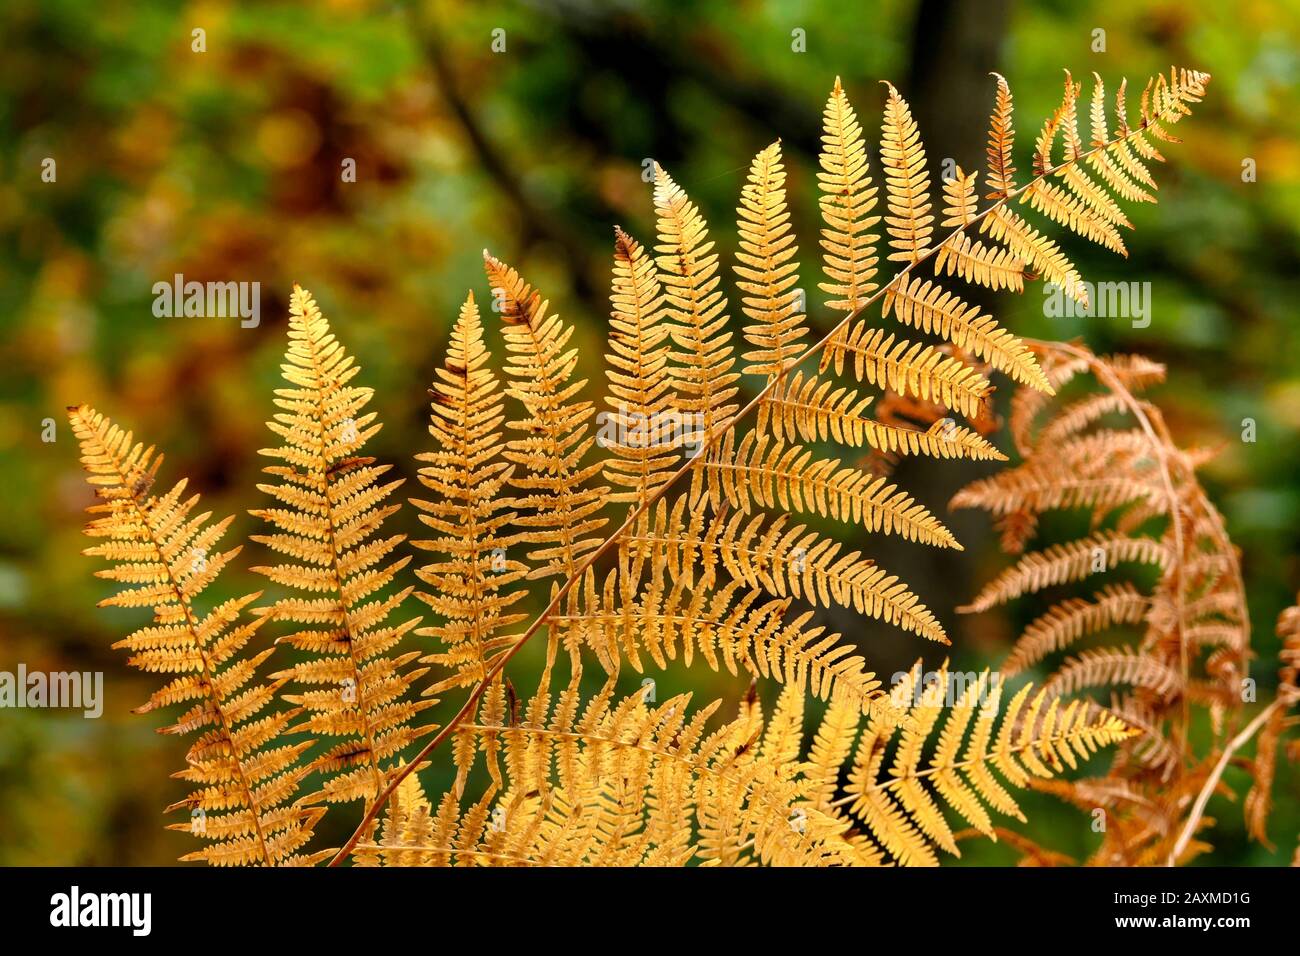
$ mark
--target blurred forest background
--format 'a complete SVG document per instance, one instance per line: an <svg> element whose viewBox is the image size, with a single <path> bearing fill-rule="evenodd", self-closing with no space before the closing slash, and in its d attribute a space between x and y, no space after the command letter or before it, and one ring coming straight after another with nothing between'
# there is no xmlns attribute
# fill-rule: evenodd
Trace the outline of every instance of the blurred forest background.
<svg viewBox="0 0 1300 956"><path fill-rule="evenodd" d="M736 200L750 156L779 136L784 140L806 288L817 282L814 164L822 104L839 74L874 145L885 77L913 102L935 173L943 156L980 169L995 69L1014 89L1021 150L1060 96L1063 69L1136 83L1174 63L1212 72L1210 94L1158 172L1161 204L1136 208L1128 262L1065 239L1087 279L1151 282L1152 323L1137 330L1125 319L1045 319L1040 287L995 299L996 315L1014 331L1047 338L1085 337L1094 350L1136 349L1170 366L1170 382L1156 393L1182 443L1223 447L1204 475L1244 556L1263 698L1270 692L1277 645L1272 626L1300 585L1300 332L1296 319L1300 208L1300 8L1295 0L1188 3L1183 0L922 0L689 3L653 0L205 2L5 0L0 22L0 668L105 671L105 716L91 721L69 711L0 710L0 864L168 863L190 848L190 836L161 829L184 746L128 712L155 686L108 646L130 627L126 612L95 610L107 590L80 551L86 491L63 407L86 400L167 452L164 481L187 475L214 514L238 514L232 541L250 532L272 388L277 386L290 284L308 286L359 363L384 427L371 452L413 476L412 453L428 449L426 389L467 287L486 297L480 255L485 246L522 270L576 328L586 377L600 384L613 223L649 241L653 223L643 163L658 159L700 204L729 267ZM961 512L947 517L967 552L954 555L881 538L853 542L910 583L952 634L954 668L994 665L1030 613L958 619L951 611L1004 563L982 517ZM260 281L262 322L152 316L152 284L180 272L189 280ZM1246 842L1239 805L1216 797L1213 864L1273 864L1289 859L1300 825L1297 800L1283 801L1270 826L1278 852ZM835 622L884 679L920 655L937 666L945 649L851 617ZM1050 847L1081 858L1096 841L1085 816L1047 796L1027 796L1028 832ZM927 461L898 471L898 479L934 510L981 469ZM658 675L662 694L694 688L697 701L740 694L748 680L696 670ZM1007 848L966 842L965 863L1009 863ZM244 571L261 557L248 547L224 594L264 586ZM350 832L354 808L338 813L327 840ZM810 318L822 329L830 319L813 292ZM1279 787L1300 790L1296 770L1281 769ZM206 53L192 52L192 29L206 30ZM57 182L41 181L45 158L57 160ZM41 442L44 419L57 421L57 441ZM1240 440L1245 418L1257 422L1257 442ZM355 184L339 175L347 158L356 160ZM1255 160L1257 182L1242 181L1245 159ZM1093 52L1095 29L1105 30L1105 52ZM446 785L435 767L425 784Z"/></svg>

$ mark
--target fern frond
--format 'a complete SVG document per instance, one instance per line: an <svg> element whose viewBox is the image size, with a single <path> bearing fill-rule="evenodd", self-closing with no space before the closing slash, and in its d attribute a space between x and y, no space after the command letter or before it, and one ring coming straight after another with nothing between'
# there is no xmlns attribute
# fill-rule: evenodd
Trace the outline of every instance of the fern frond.
<svg viewBox="0 0 1300 956"><path fill-rule="evenodd" d="M863 668L864 660L840 636L812 623L812 612L789 615L790 598L771 598L756 588L734 580L715 588L686 586L683 576L670 583L663 567L651 568L649 581L640 581L636 570L621 564L598 590L592 572L567 610L550 618L562 640L580 640L591 646L610 673L616 673L623 658L639 673L645 672L640 654L646 653L661 670L679 658L688 668L699 655L714 672L724 667L733 675L742 669L757 678L772 679L822 699L849 701L860 713L880 697L877 676Z"/></svg>
<svg viewBox="0 0 1300 956"><path fill-rule="evenodd" d="M175 675L136 711L140 713L184 703L187 709L162 733L199 735L186 756L186 769L175 775L197 785L193 793L169 809L189 809L190 821L169 826L213 842L181 859L221 865L285 865L313 863L317 856L300 854L324 810L291 802L311 768L299 759L313 741L285 744L280 740L302 708L266 712L284 681L254 683L255 673L272 653L271 649L240 657L263 622L257 618L241 623L243 612L260 594L230 599L204 613L195 604L241 549L222 551L217 548L232 519L210 523L210 513L193 515L199 495L186 496L184 478L163 495L152 490L163 457L87 405L68 408L69 420L81 447L81 460L99 502L87 508L93 518L84 529L89 537L106 540L83 553L108 560L111 566L95 575L127 585L99 606L153 608L154 624L136 630L113 646L131 651L130 664L148 672Z"/></svg>
<svg viewBox="0 0 1300 956"><path fill-rule="evenodd" d="M1006 461L1005 455L978 433L947 420L937 420L928 431L891 424L866 416L864 412L873 400L871 396L860 398L858 393L838 386L831 380L796 372L790 379L780 395L763 399L758 432L769 432L778 441L792 440L797 437L805 441L823 441L830 439L848 447L868 446L884 454L923 455L939 458Z"/></svg>
<svg viewBox="0 0 1300 956"><path fill-rule="evenodd" d="M410 499L422 522L438 537L413 541L413 546L442 557L417 569L416 575L429 589L415 592L444 623L415 631L421 636L438 638L444 649L420 660L450 674L441 678L426 691L426 695L483 680L492 661L511 641L498 633L526 617L509 609L525 595L517 585L527 568L507 557L517 513L503 509L504 490L515 467L499 459L503 405L485 345L478 309L471 292L462 306L449 343L446 358L433 385L429 429L437 450L418 454L420 483L435 496L432 500Z"/></svg>
<svg viewBox="0 0 1300 956"><path fill-rule="evenodd" d="M874 280L877 270L876 244L880 236L869 231L880 222L880 217L871 215L875 207L877 191L869 177L867 154L856 115L837 77L824 111L822 142L817 176L820 192L818 203L824 225L822 229L823 268L828 280L818 286L832 298L826 302L827 308L857 312L878 287Z"/></svg>
<svg viewBox="0 0 1300 956"><path fill-rule="evenodd" d="M1029 349L1016 337L1002 328L989 316L981 313L978 307L964 302L932 281L911 280L903 276L888 287L882 310L884 316L888 317L892 311L899 322L942 336L959 348L973 353L1015 380L1051 394L1052 390Z"/></svg>
<svg viewBox="0 0 1300 956"><path fill-rule="evenodd" d="M1176 670L1146 655L1115 649L1097 648L1083 651L1077 657L1068 659L1052 676L1045 688L1054 694L1072 694L1082 689L1126 685L1143 688L1162 697L1169 697L1182 683L1180 676Z"/></svg>
<svg viewBox="0 0 1300 956"><path fill-rule="evenodd" d="M989 583L969 605L958 609L962 611L980 612L1028 593L1036 592L1048 587L1085 579L1090 574L1110 569L1120 562L1139 562L1163 566L1170 558L1163 544L1149 538L1128 536L1109 532L1099 532L1083 539L1049 547L1042 551L1029 554Z"/></svg>
<svg viewBox="0 0 1300 956"><path fill-rule="evenodd" d="M584 555L600 546L599 531L608 521L600 513L609 488L588 486L603 469L602 462L582 463L597 438L588 436L593 408L590 402L572 400L586 384L586 380L571 381L577 361L577 349L565 350L574 328L565 326L557 314L548 313L548 304L514 269L485 252L485 269L499 308L507 354L507 393L524 407L526 418L506 422L507 428L523 435L506 442L505 458L516 466L508 482L521 493L511 506L519 509L517 541L538 546L526 554L535 564L528 577L574 577Z"/></svg>
<svg viewBox="0 0 1300 956"><path fill-rule="evenodd" d="M733 401L738 391L739 373L733 372L734 361L731 332L727 331L726 299L718 287L717 256L708 237L707 224L683 190L656 163L654 194L659 239L657 263L666 296L671 338L680 351L670 353L670 375L675 388L678 410L697 419L703 441L715 434L731 419L738 407Z"/></svg>
<svg viewBox="0 0 1300 956"><path fill-rule="evenodd" d="M672 445L669 427L676 401L670 389L668 327L659 321L665 299L654 261L639 243L616 226L611 296L612 310L607 354L609 391L606 401L614 410L603 414L613 433L600 442L614 453L605 463L604 477L612 486L630 489L609 495L611 501L645 503L667 481L680 454Z"/></svg>
<svg viewBox="0 0 1300 956"><path fill-rule="evenodd" d="M1144 619L1152 601L1138 591L1130 582L1106 586L1089 600L1071 598L1055 605L1027 627L1001 666L1004 676L1012 677L1053 653L1064 649L1085 636L1118 626L1138 624Z"/></svg>
<svg viewBox="0 0 1300 956"><path fill-rule="evenodd" d="M737 286L742 294L742 310L749 320L743 335L754 349L742 355L747 373L774 379L781 376L788 361L803 352L806 331L799 284L799 263L793 259L798 250L791 232L785 197L785 175L779 140L758 153L752 163L737 212L738 221Z"/></svg>
<svg viewBox="0 0 1300 956"><path fill-rule="evenodd" d="M719 451L697 470L692 499L706 493L716 513L724 502L748 514L756 505L785 513L800 512L820 514L845 522L860 523L873 532L896 533L909 540L962 550L953 535L925 508L882 478L852 467L841 467L838 460L819 459L809 448L772 441L755 430L744 437L737 448L732 434L727 435Z"/></svg>
<svg viewBox="0 0 1300 956"><path fill-rule="evenodd" d="M929 254L934 217L930 213L930 180L926 165L926 156L919 132L908 105L891 84L886 83L888 94L884 115L880 147L882 165L885 171L887 205L891 214L884 219L890 238L889 246L894 250L888 257L890 261L917 263Z"/></svg>
<svg viewBox="0 0 1300 956"><path fill-rule="evenodd" d="M830 343L823 354L822 370L833 366L837 375L843 371L846 357L851 356L853 373L858 380L897 392L936 402L972 417L976 417L991 389L990 383L974 369L930 346L895 339L894 335L859 319L840 340Z"/></svg>
<svg viewBox="0 0 1300 956"><path fill-rule="evenodd" d="M434 702L406 701L407 691L426 669L406 669L417 653L391 653L420 619L391 624L388 619L411 592L410 588L379 598L410 560L409 555L386 563L405 536L377 537L385 521L401 507L381 504L403 481L379 482L391 468L359 454L381 427L372 413L361 414L373 391L349 383L360 370L332 333L310 293L296 286L291 299L288 349L281 373L290 387L275 390L278 412L267 426L284 444L259 452L282 463L263 468L279 482L257 487L286 507L250 511L278 530L276 534L251 537L291 560L277 565L253 568L291 594L256 612L273 620L309 626L277 639L309 655L281 675L303 686L325 688L286 696L307 710L307 727L314 733L341 739L315 765L324 778L320 797L330 803L374 798L383 787L394 757L429 728L417 728L411 720Z"/></svg>
<svg viewBox="0 0 1300 956"><path fill-rule="evenodd" d="M787 526L786 516L780 515L769 523L763 514L747 518L741 512L704 530L697 513L689 524L684 517L688 500L684 495L670 508L662 501L639 519L637 527L626 537L626 544L689 585L700 575L711 582L720 569L752 587L760 587L776 597L804 598L827 608L836 603L933 640L948 643L941 626L906 586L855 551L841 556L841 545L807 530L803 525Z"/></svg>
<svg viewBox="0 0 1300 956"><path fill-rule="evenodd" d="M906 702L906 721L891 721L879 715L870 719L859 741L847 790L850 809L891 856L904 866L937 864L936 847L960 856L944 808L951 810L981 833L996 838L989 810L1024 819L1005 786L1024 788L1034 778L1047 779L1104 747L1125 740L1132 732L1116 717L1092 712L1077 701L1064 706L1046 691L1024 687L1009 701L995 734L1002 690L987 671L965 688L955 704L944 705L950 686L946 663L930 683L922 687L919 661L893 695L895 703ZM935 742L934 733L945 710L947 714ZM886 769L887 752L892 743L894 756Z"/></svg>

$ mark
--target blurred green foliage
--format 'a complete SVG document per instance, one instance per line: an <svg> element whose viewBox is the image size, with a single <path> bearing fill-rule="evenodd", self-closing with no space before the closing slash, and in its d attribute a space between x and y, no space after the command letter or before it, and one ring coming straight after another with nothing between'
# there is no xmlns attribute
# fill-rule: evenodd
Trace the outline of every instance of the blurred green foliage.
<svg viewBox="0 0 1300 956"><path fill-rule="evenodd" d="M283 343L288 290L295 280L311 289L362 367L384 427L373 452L412 475L411 454L425 448L425 389L466 288L483 291L480 251L485 245L520 268L576 327L587 378L600 380L612 224L652 237L646 159L659 159L702 207L725 255L732 248L731 219L748 157L779 135L786 140L792 201L807 277L815 270L815 204L811 165L822 104L835 75L842 76L871 135L883 96L877 80L929 76L938 91L928 116L955 130L973 101L979 114L956 159L971 170L983 161L982 127L993 87L965 91L953 78L999 69L1015 90L1022 146L1060 97L1061 68L1137 82L1175 62L1213 73L1210 94L1161 172L1161 205L1136 209L1128 262L1068 244L1088 279L1151 282L1154 320L1141 330L1121 320L1045 318L1038 289L996 303L1005 325L1031 336L1086 339L1095 350L1134 349L1169 364L1170 383L1157 394L1183 442L1223 447L1205 475L1243 552L1263 694L1272 681L1276 616L1300 588L1300 333L1294 320L1298 267L1300 10L1294 0L1196 4L1170 0L844 4L821 0L687 4L663 0L488 2L145 3L7 0L0 13L0 471L0 666L105 671L106 711L98 722L51 711L0 711L0 863L162 863L187 850L189 836L162 831L160 808L173 800L182 746L128 713L153 685L108 648L130 623L93 605L108 592L79 552L86 492L62 408L86 400L167 451L166 481L187 475L215 514L237 513L235 536L246 535ZM957 622L949 611L1002 564L989 529L974 519L954 526L967 547L958 577L912 573L909 547L894 541L854 542L901 571L950 629L954 667L993 665L1023 621L992 615ZM246 330L234 319L154 318L151 286L178 273L189 279L261 282L262 323ZM1217 797L1214 863L1267 864L1287 859L1300 829L1296 770L1282 769L1274 854L1245 840L1239 806ZM1085 817L1047 797L1027 797L1031 836L1078 858L1095 842ZM937 665L941 650L875 627L849 626L884 677L921 655ZM659 679L704 699L743 692L746 680L680 669ZM927 464L926 503L939 509L964 476ZM987 64L942 54L979 29L994 30ZM972 842L963 862L1008 862L1005 848ZM227 594L261 586L251 575L228 574ZM1246 418L1258 423L1258 441L1240 441ZM350 828L344 811L326 835L338 839ZM56 160L57 182L42 182L44 159ZM56 420L57 441L41 442L44 420ZM1242 181L1245 159L1255 160L1258 181ZM193 51L193 29L205 30L206 52ZM356 161L356 183L340 176L344 160ZM1095 29L1105 29L1106 52L1093 52ZM804 30L806 52L793 50L793 30ZM504 30L505 51L493 52L494 30ZM514 680L529 687L527 657Z"/></svg>

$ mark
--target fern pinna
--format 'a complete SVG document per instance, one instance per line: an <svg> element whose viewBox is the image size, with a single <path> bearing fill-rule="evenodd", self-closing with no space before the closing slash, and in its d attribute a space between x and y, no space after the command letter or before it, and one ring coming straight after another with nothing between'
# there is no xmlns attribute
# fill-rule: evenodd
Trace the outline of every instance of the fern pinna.
<svg viewBox="0 0 1300 956"><path fill-rule="evenodd" d="M257 617L246 618L245 609L261 595L255 593L228 600L204 611L195 603L241 549L217 549L233 518L210 522L211 512L193 514L199 495L186 496L185 478L161 495L153 491L162 458L89 406L68 408L71 425L82 449L82 461L99 501L88 509L94 517L84 530L91 538L106 539L84 553L108 560L112 566L96 575L126 585L100 605L153 610L153 622L113 645L131 651L130 664L147 672L175 675L136 711L144 713L181 704L188 705L174 722L161 729L164 734L200 734L186 754L186 769L176 774L197 788L168 810L190 810L190 820L172 825L212 842L182 858L220 866L256 863L267 865L310 864L322 854L300 854L324 811L292 800L311 768L301 758L313 741L282 742L288 726L302 710L275 706L284 679L257 683L256 672L272 653L272 648L241 655L263 622Z"/></svg>
<svg viewBox="0 0 1300 956"><path fill-rule="evenodd" d="M403 481L379 482L392 467L358 454L380 428L373 413L361 414L372 391L350 383L359 370L333 335L310 294L295 286L290 310L289 345L282 371L289 388L276 389L275 404L281 410L267 426L284 444L261 452L278 462L263 470L279 482L258 487L282 506L251 512L271 525L275 533L251 538L290 560L255 570L291 592L259 612L276 621L307 625L307 629L282 635L278 640L305 654L284 674L306 690L286 697L307 710L309 731L341 740L315 763L323 778L321 798L330 803L374 798L384 786L395 756L429 728L416 728L411 720L433 702L408 700L406 691L425 671L408 667L420 651L393 652L420 618L391 623L390 619L412 588L373 599L412 558L405 556L385 564L405 536L379 536L383 523L401 504L381 505Z"/></svg>
<svg viewBox="0 0 1300 956"><path fill-rule="evenodd" d="M319 801L365 800L360 823L332 860L398 864L934 863L968 834L1012 833L998 819L1023 817L1010 791L1047 779L1111 743L1135 752L1146 733L1136 716L1060 699L1061 684L1011 692L993 672L957 692L946 668L883 688L856 647L819 624L818 609L838 605L942 644L949 636L906 584L827 528L834 523L936 547L961 548L940 519L882 476L826 453L826 443L879 455L1004 460L989 429L993 373L1046 400L1061 386L1055 355L1022 340L946 287L952 281L1017 292L1040 276L1085 303L1088 290L1070 260L1030 219L1058 223L1100 245L1122 252L1120 200L1151 199L1147 162L1204 91L1206 74L1177 70L1148 82L1132 124L1119 87L1112 135L1100 80L1091 101L1088 144L1077 130L1079 87L1067 77L1064 99L1036 140L1031 177L1017 178L1010 87L998 77L988 153L988 205L980 211L974 176L959 169L936 196L919 131L904 97L889 86L880 142L883 188L873 184L862 128L838 80L827 103L819 169L822 287L833 322L822 323L803 296L780 141L759 152L740 191L735 273L743 340L733 338L731 309L706 221L681 185L655 166L653 246L615 228L605 412L597 416L567 323L514 267L485 253L487 285L503 344L503 377L498 382L474 295L466 296L431 393L430 449L420 450L418 516L434 536L413 543L426 559L414 572L435 621L425 628L397 613L409 587L373 599L404 571L400 536L378 536L397 483L359 450L377 428L352 364L305 291L294 291L286 379L271 428L283 439L267 490L285 507L258 511L277 531L258 540L294 560L262 571L292 593L269 605L266 616L315 628L280 636L301 655L282 675L310 688L285 699L309 712L302 729L343 739L311 765L323 775ZM619 691L628 671L656 674L679 660L782 685L774 712L764 715L756 685L727 722L720 701L694 709L688 696ZM544 633L542 679L524 700L503 673L518 652ZM430 801L412 775L448 743L455 784ZM418 717L430 694L466 689L459 710L438 729ZM808 695L827 701L825 716L809 743L802 736ZM420 701L410 697L419 655L434 672ZM581 680L593 661L605 673L601 691L584 697ZM879 301L883 318L925 337L908 338L866 314ZM423 732L434 735L415 755L405 750ZM530 594L544 610L522 613Z"/></svg>

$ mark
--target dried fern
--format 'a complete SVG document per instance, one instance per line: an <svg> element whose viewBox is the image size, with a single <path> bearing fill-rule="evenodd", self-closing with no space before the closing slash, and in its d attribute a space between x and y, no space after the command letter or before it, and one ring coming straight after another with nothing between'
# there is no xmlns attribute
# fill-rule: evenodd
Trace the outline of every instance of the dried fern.
<svg viewBox="0 0 1300 956"><path fill-rule="evenodd" d="M1109 810L1107 834L1096 859L1107 864L1161 862L1171 851L1200 767L1187 761L1191 708L1206 708L1220 738L1241 707L1250 627L1237 555L1214 508L1194 475L1202 458L1175 446L1157 408L1141 394L1163 376L1163 368L1134 357L1098 358L1081 345L1034 345L1058 397L1048 401L1039 393L1023 391L1014 396L1011 424L1022 463L969 485L953 498L953 507L980 507L996 518L1005 548L1020 558L982 590L964 610L978 612L1032 594L1145 563L1158 569L1154 589L1124 579L1091 586L1091 597L1069 597L1052 605L1025 629L1003 667L1008 676L1052 662L1045 687L1053 693L1114 692L1106 706L1141 732L1121 750L1107 778L1119 787L1101 805ZM1086 515L1088 535L1027 552L1043 515L1058 510ZM1129 643L1098 642L1099 636L1118 630L1134 635ZM1182 801L1169 801L1170 790L1182 794ZM1056 789L1068 796L1069 784Z"/></svg>
<svg viewBox="0 0 1300 956"><path fill-rule="evenodd" d="M845 864L930 863L958 848L950 817L995 838L993 813L1021 817L1009 789L1050 778L1106 745L1139 741L1124 718L1058 699L1061 684L1016 693L999 715L1000 683L987 676L952 706L914 673L888 696L855 648L815 622L815 608L837 605L940 643L948 640L936 618L896 576L802 515L935 547L961 547L939 518L877 474L824 453L827 441L889 460L899 455L1004 460L990 440L995 372L1044 402L1064 384L1056 354L1028 344L944 287L949 279L1013 292L1041 276L1082 301L1087 292L1072 262L1027 217L1056 223L1118 252L1125 220L1113 197L1146 202L1156 142L1201 99L1208 75L1177 70L1149 82L1134 126L1119 92L1112 137L1098 80L1088 147L1076 129L1079 89L1067 78L1065 97L1036 140L1032 176L1021 186L1014 170L1011 91L999 77L990 134L987 208L979 209L974 175L960 172L935 196L919 131L904 98L890 85L881 129L884 205L879 212L860 124L838 80L827 102L818 177L825 304L840 317L812 342L779 141L755 156L739 198L736 274L745 349L737 356L719 263L705 220L684 189L656 165L653 198L658 238L651 252L616 228L604 420L598 419L568 326L516 269L485 253L486 276L506 348L500 392L472 294L466 298L431 393L430 450L421 451L419 516L434 536L413 544L430 557L415 573L434 625L388 621L413 588L400 586L402 536L380 537L398 481L381 482L387 468L358 454L377 428L352 364L305 291L295 290L286 378L271 427L283 440L267 491L286 507L257 511L278 530L258 539L293 560L262 571L293 593L271 604L267 616L316 628L282 638L304 656L281 674L318 689L286 697L309 713L304 727L342 740L292 778L320 770L324 801L365 800L361 822L333 861L400 864L709 863ZM615 696L621 674L700 658L711 668L778 681L784 689L770 719L751 693L732 721L714 727L718 703L690 713L685 695L656 706L643 695ZM415 719L431 700L409 700L421 650L396 651L410 633L439 641L421 662L437 670L426 694L467 687L460 709L439 729ZM1165 542L1133 537L1134 526L1095 530L1101 550L1182 569L1190 538ZM1016 659L1065 646L1070 634L1135 611L1115 596L1110 612L1063 609ZM1079 575L1079 550L1048 554L986 596L988 602ZM545 634L543 680L522 708L503 669L537 635ZM411 775L449 742L458 782L431 803ZM1170 611L1153 598L1147 617L1180 635L1193 587L1179 570ZM1101 674L1131 676L1129 661L1090 658L1072 678L1084 687ZM830 702L805 755L801 722L807 693ZM1189 673L1167 661L1162 700L1191 697ZM585 700L578 683L590 656L606 674L602 691ZM881 313L931 340L904 339L866 314L879 301ZM1054 497L1056 504L1116 500L1127 488ZM1107 367L1131 386L1152 371L1133 363ZM517 608L532 591L545 607L528 621ZM1157 516L1160 498L1153 491L1130 513ZM1202 697L1228 685L1222 657ZM1023 492L1016 520L1048 501ZM480 756L488 789L470 793ZM568 668L568 685L552 694L554 671ZM416 755L404 752L423 733L434 734ZM337 683L351 680L356 699L338 694ZM1207 513L1195 541L1214 530ZM898 271L878 276L881 258Z"/></svg>

